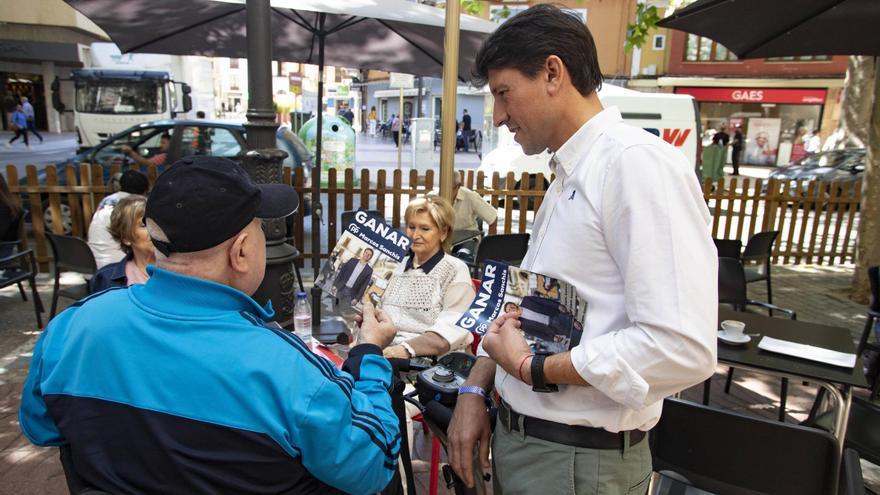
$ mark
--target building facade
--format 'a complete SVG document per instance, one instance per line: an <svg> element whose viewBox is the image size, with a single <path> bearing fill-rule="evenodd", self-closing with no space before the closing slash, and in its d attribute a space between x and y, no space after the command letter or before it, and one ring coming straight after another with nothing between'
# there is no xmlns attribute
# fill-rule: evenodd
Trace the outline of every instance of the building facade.
<svg viewBox="0 0 880 495"><path fill-rule="evenodd" d="M0 102L3 129L7 129L9 114L22 96L28 97L34 107L37 128L54 132L73 131L73 118L69 114L61 115L52 108L50 86L55 77L67 78L71 69L90 66L89 45L94 42L108 41L106 34L95 24L61 0L3 0L0 10ZM62 95L68 102L72 97L72 88L66 88L68 93Z"/></svg>

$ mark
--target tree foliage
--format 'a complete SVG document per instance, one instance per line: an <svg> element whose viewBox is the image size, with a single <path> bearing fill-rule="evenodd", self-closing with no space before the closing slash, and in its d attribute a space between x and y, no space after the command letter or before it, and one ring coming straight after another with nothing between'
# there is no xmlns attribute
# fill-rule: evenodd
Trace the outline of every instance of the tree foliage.
<svg viewBox="0 0 880 495"><path fill-rule="evenodd" d="M636 10L636 17L634 22L627 25L626 38L624 46L626 53L631 53L634 48L641 48L647 40L648 34L656 25L661 19L660 15L656 6L638 2Z"/></svg>

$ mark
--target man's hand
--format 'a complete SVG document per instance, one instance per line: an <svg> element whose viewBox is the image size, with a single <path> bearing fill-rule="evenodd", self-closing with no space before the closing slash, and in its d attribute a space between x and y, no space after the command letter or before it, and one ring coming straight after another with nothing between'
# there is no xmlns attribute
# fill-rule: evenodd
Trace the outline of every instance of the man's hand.
<svg viewBox="0 0 880 495"><path fill-rule="evenodd" d="M121 152L126 155L131 155L131 154L133 151L132 147L131 147L127 145L123 145L121 148Z"/></svg>
<svg viewBox="0 0 880 495"><path fill-rule="evenodd" d="M479 458L481 466L484 472L490 472L491 468L489 457L491 428L485 401L481 396L474 394L463 394L458 397L453 417L448 428L449 454L450 465L456 473L468 487L474 487L473 458L474 449L479 443ZM477 474L482 477L482 472Z"/></svg>
<svg viewBox="0 0 880 495"><path fill-rule="evenodd" d="M361 317L360 327L355 344L368 343L374 344L383 349L389 345L396 334L396 329L392 320L386 313L374 307L371 302L366 302Z"/></svg>
<svg viewBox="0 0 880 495"><path fill-rule="evenodd" d="M518 368L526 357L532 354L530 349L520 330L520 322L516 316L511 313L507 313L494 321L490 326L482 340L482 346L492 359L508 373L515 377L520 377Z"/></svg>

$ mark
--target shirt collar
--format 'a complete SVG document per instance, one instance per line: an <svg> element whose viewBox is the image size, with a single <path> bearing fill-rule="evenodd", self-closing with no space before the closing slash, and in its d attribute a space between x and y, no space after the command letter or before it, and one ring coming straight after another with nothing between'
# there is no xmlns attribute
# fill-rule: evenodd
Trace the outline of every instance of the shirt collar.
<svg viewBox="0 0 880 495"><path fill-rule="evenodd" d="M440 249L438 252L427 261L419 267L426 275L444 258L445 254L444 250ZM407 271L413 268L414 259L414 255L410 252L408 257L404 271Z"/></svg>
<svg viewBox="0 0 880 495"><path fill-rule="evenodd" d="M131 286L132 295L138 302L161 313L192 317L209 317L228 312L246 312L263 319L270 319L275 315L270 300L265 307L261 306L249 296L234 288L221 284L176 273L153 266L147 266L147 273L151 276L146 284Z"/></svg>
<svg viewBox="0 0 880 495"><path fill-rule="evenodd" d="M125 280L127 279L126 270L126 266L129 261L133 259L133 255L127 254L121 261L108 265L108 275L111 280L116 281Z"/></svg>
<svg viewBox="0 0 880 495"><path fill-rule="evenodd" d="M558 174L557 168L560 164L566 176L570 176L581 159L596 139L603 134L606 129L613 124L622 121L622 117L617 107L609 107L596 114L580 127L553 155L551 159L551 172Z"/></svg>

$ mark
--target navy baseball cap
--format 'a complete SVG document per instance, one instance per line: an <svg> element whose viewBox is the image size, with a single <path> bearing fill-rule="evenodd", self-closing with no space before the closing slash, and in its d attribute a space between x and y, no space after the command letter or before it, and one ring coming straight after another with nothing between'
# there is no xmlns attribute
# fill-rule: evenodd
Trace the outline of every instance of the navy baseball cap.
<svg viewBox="0 0 880 495"><path fill-rule="evenodd" d="M158 178L148 198L144 217L155 222L167 236L168 242L152 239L153 243L160 252L167 256L174 252L192 252L204 250L217 245L236 235L255 218L268 219L285 217L295 212L298 206L298 196L292 187L282 184L256 184L240 166L229 159L205 156L185 157L176 162Z"/></svg>

